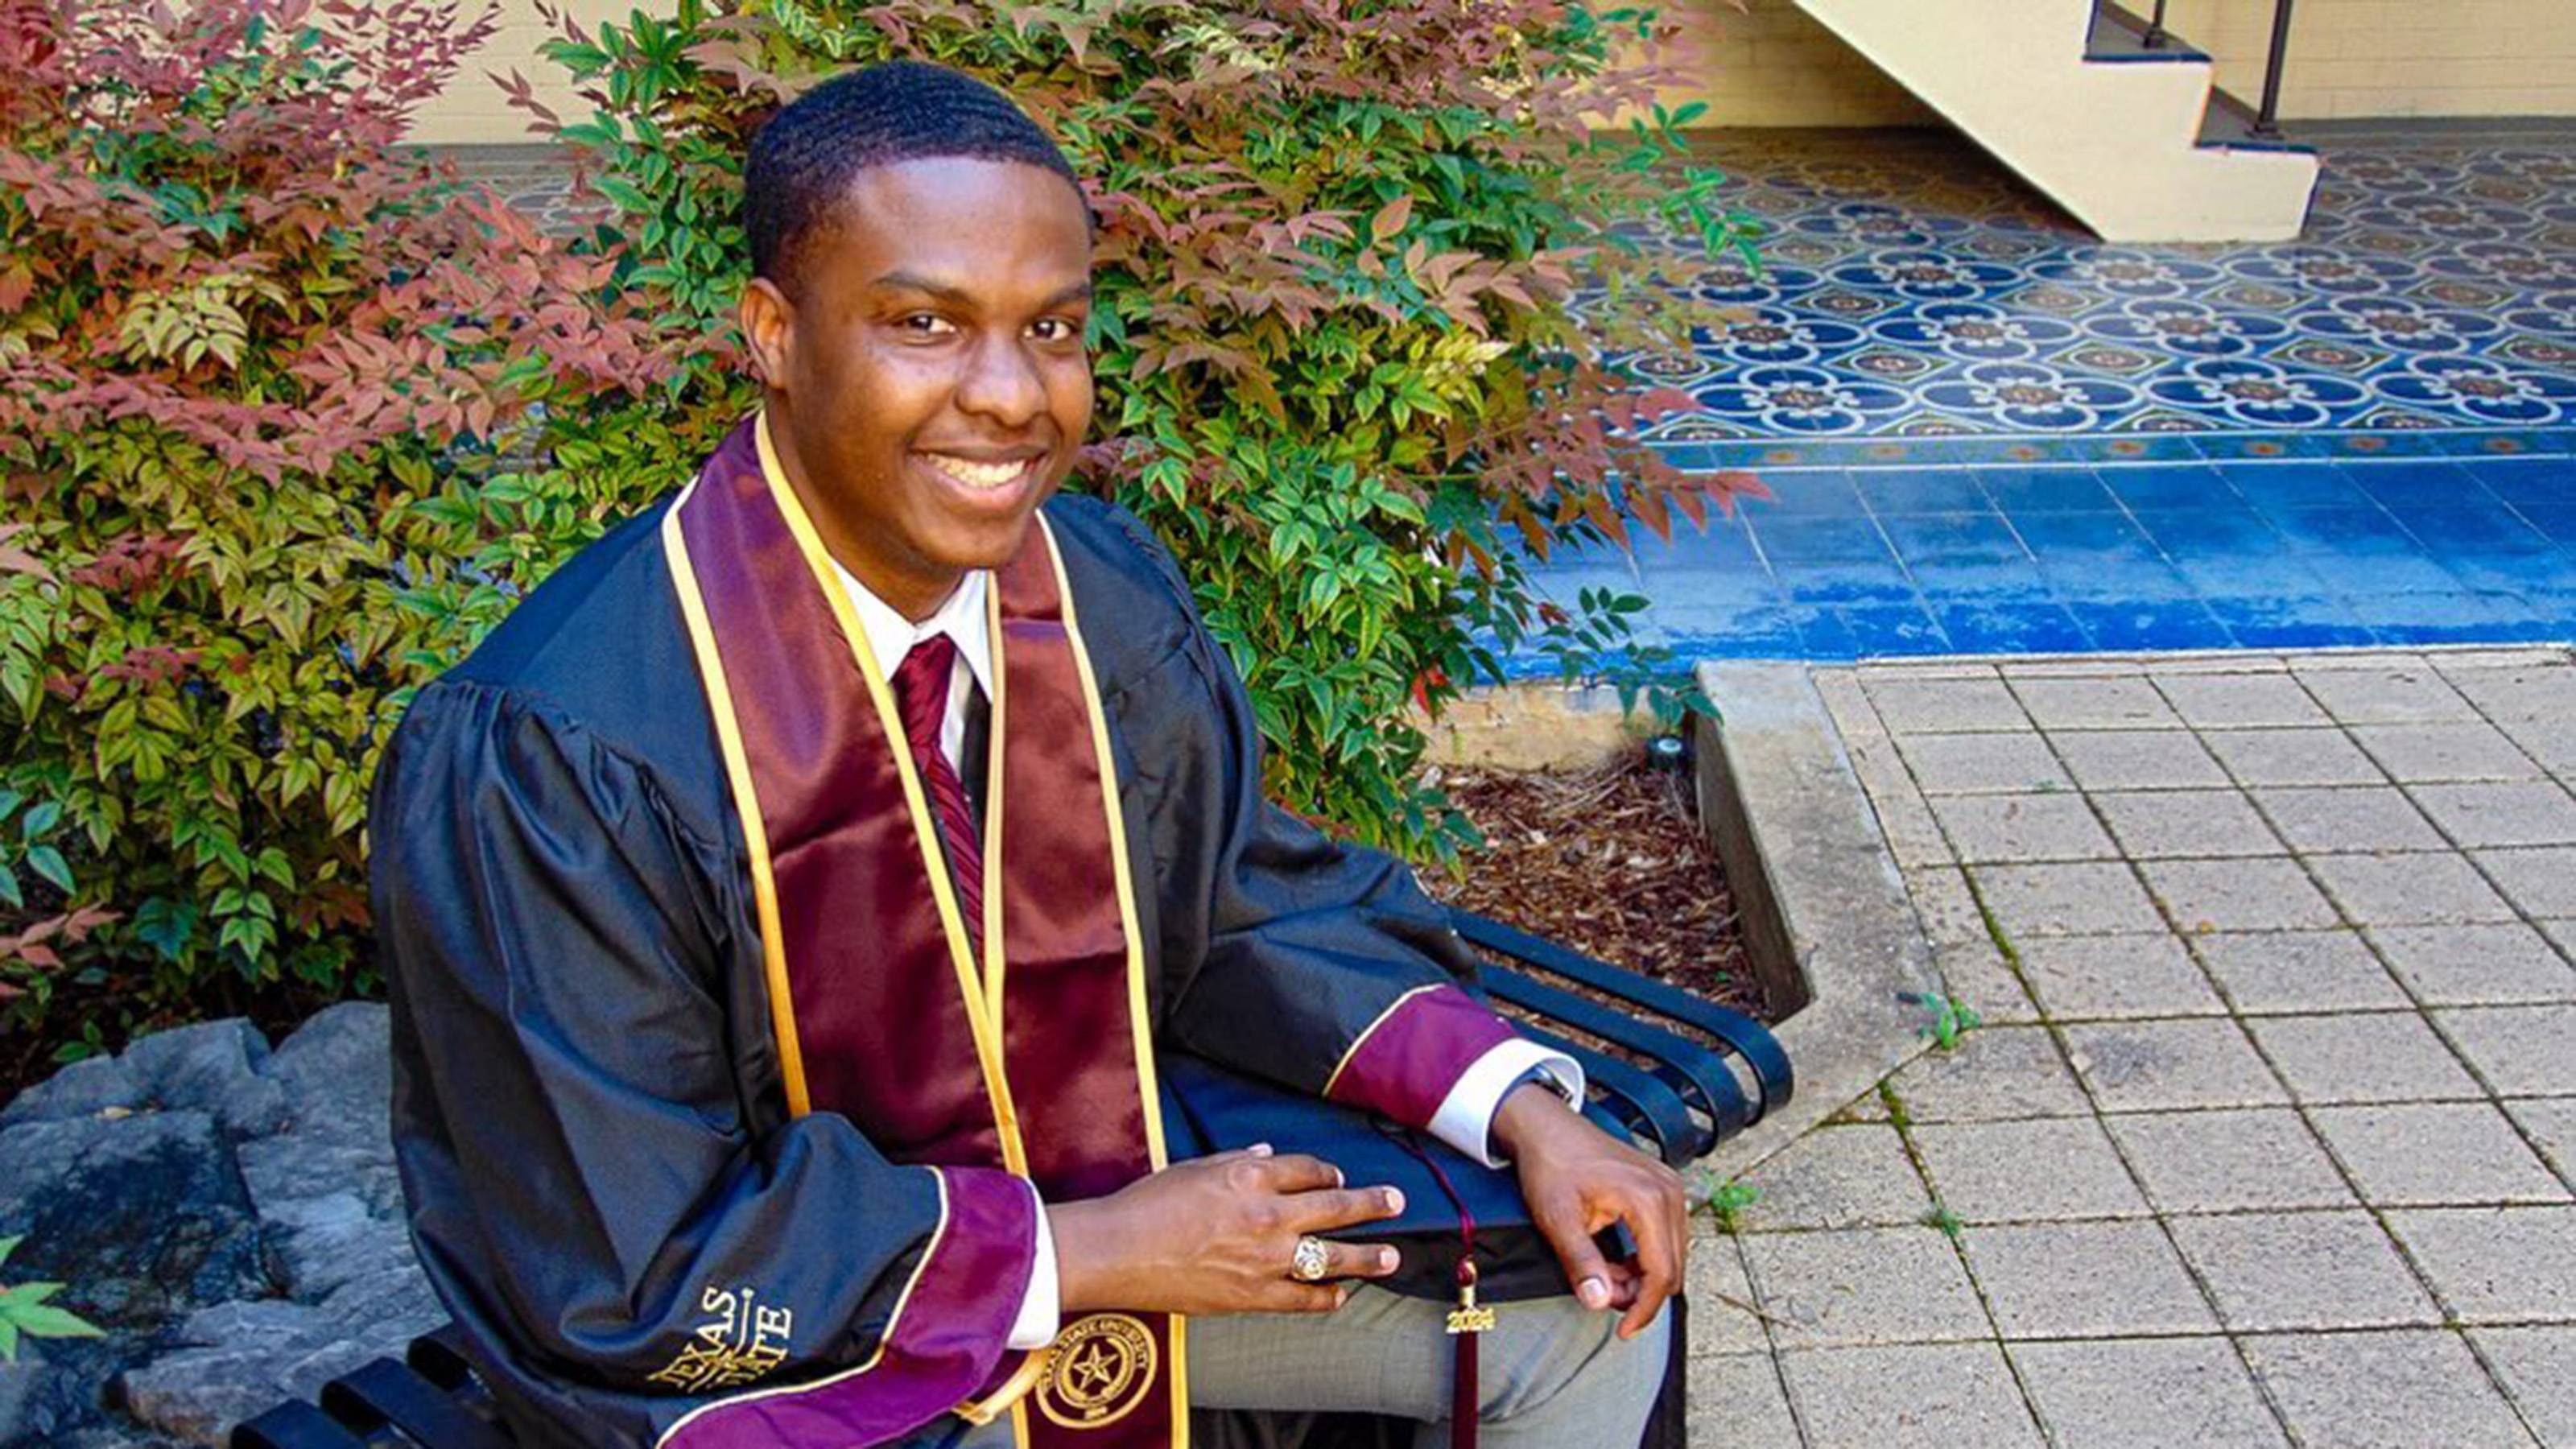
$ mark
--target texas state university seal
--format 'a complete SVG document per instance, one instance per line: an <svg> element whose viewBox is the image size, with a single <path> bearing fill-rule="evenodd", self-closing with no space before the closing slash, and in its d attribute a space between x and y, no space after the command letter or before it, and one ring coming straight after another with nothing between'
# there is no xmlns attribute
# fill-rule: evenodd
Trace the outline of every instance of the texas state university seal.
<svg viewBox="0 0 2576 1449"><path fill-rule="evenodd" d="M1121 1314L1094 1314L1072 1324L1059 1335L1047 1374L1033 1395L1039 1411L1055 1424L1074 1429L1098 1428L1119 1421L1147 1397L1157 1379L1157 1352L1153 1334L1137 1319Z"/></svg>

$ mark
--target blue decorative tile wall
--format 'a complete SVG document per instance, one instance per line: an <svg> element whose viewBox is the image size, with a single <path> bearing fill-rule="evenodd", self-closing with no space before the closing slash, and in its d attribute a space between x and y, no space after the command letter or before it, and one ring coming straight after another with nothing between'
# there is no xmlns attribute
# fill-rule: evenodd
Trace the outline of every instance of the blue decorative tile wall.
<svg viewBox="0 0 2576 1449"><path fill-rule="evenodd" d="M1692 393L1700 408L1667 418L1657 438L1706 466L1811 462L2090 461L2535 451L2541 434L2576 429L2576 141L2543 134L2496 142L2381 142L2331 149L2306 238L2294 245L2137 247L2099 244L1963 144L1918 133L1737 134L1717 144L1715 160L1734 175L1723 196L1767 226L1759 268L1730 257L1699 272L1695 297L1739 320L1713 322L1690 352L1623 356L1629 373ZM2429 431L2472 434L2440 444L2409 436ZM1866 439L1868 452L1814 448Z"/></svg>
<svg viewBox="0 0 2576 1449"><path fill-rule="evenodd" d="M1542 571L1552 589L1575 577L1640 589L1655 602L1644 637L1693 657L1855 658L1937 654L2576 640L2576 130L2493 141L2437 136L2332 148L2309 234L2298 245L2142 248L2097 244L1962 144L1920 134L1738 137L1723 143L1733 200L1771 226L1760 270L1729 261L1702 271L1696 295L1744 319L1705 330L1689 353L1623 357L1632 375L1687 390L1701 406L1660 423L1655 441L1685 469L1751 468L1773 493L1702 536Z"/></svg>

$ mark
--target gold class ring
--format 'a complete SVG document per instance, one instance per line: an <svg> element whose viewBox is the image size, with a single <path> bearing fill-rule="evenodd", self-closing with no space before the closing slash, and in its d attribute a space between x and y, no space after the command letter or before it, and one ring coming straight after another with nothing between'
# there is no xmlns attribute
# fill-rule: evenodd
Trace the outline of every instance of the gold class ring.
<svg viewBox="0 0 2576 1449"><path fill-rule="evenodd" d="M1301 1236L1297 1241L1292 1257L1290 1276L1302 1282L1320 1282L1325 1278L1328 1268L1328 1248L1324 1241L1313 1236Z"/></svg>

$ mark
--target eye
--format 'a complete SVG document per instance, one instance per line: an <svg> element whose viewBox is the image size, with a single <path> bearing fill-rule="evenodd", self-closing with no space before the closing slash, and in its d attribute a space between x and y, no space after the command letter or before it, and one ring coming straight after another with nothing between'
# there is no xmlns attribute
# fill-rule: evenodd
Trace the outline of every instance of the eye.
<svg viewBox="0 0 2576 1449"><path fill-rule="evenodd" d="M954 326L938 314L930 312L918 312L905 315L898 320L897 325L900 330L920 336L943 336L955 332Z"/></svg>
<svg viewBox="0 0 2576 1449"><path fill-rule="evenodd" d="M1082 335L1082 326L1077 320L1061 317L1043 318L1032 324L1032 332L1041 341L1053 343L1078 342Z"/></svg>

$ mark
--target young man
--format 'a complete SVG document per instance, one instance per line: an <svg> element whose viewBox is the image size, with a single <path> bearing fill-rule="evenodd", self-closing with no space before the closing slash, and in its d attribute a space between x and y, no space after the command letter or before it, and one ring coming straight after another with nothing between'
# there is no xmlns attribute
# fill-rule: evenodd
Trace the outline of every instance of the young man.
<svg viewBox="0 0 2576 1449"><path fill-rule="evenodd" d="M1003 96L954 72L903 63L838 77L782 111L755 141L746 183L754 271L739 312L766 398L685 489L568 562L461 666L420 693L386 755L373 807L375 905L396 1006L396 1138L421 1256L525 1442L595 1445L1180 1444L1190 1406L1363 1409L1437 1421L1450 1405L1442 1305L1359 1285L1390 1268L1365 1230L1398 1204L1316 1160L1250 1151L1168 1165L1154 1089L1156 1048L1182 1049L1508 1157L1581 1298L1507 1309L1485 1355L1489 1446L1633 1446L1659 1379L1687 1233L1678 1179L1566 1109L1575 1067L1519 1038L1451 982L1466 963L1440 912L1393 861L1332 844L1262 802L1255 721L1168 557L1127 514L1056 492L1090 423L1088 213L1065 160ZM1591 1234L1619 1221L1640 1245L1636 1263L1605 1262Z"/></svg>

